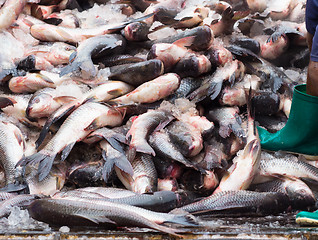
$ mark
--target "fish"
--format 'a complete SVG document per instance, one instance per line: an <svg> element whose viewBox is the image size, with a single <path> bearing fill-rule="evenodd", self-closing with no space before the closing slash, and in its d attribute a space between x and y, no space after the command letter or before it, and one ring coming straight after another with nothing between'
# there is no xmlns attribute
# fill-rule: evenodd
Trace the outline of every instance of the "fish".
<svg viewBox="0 0 318 240"><path fill-rule="evenodd" d="M302 180L316 183L318 179L316 174L318 173L317 168L291 154L287 154L278 155L282 153L271 154L267 152L262 151L258 173L252 183L260 183L264 181L262 177L267 177L281 176L283 175L301 179Z"/></svg>
<svg viewBox="0 0 318 240"><path fill-rule="evenodd" d="M92 37L100 36L115 32L125 27L129 23L137 21L141 21L150 17L154 15L154 12L147 15L133 20L127 21L123 23L116 24L104 25L98 27L92 28L70 28L62 27L44 23L40 24L35 24L31 26L30 31L31 35L35 38L42 41L47 42L45 41L54 42L61 42L78 43Z"/></svg>
<svg viewBox="0 0 318 240"><path fill-rule="evenodd" d="M204 99L208 96L211 100L214 100L220 93L222 89L223 83L224 81L228 81L233 84L234 83L236 79L240 79L243 77L245 69L243 63L237 60L235 60L225 64L223 67L219 67L213 74L213 75L205 79L201 86L197 89L187 96L187 98L195 103L197 103L203 100Z"/></svg>
<svg viewBox="0 0 318 240"><path fill-rule="evenodd" d="M172 94L179 86L180 82L180 78L177 74L173 73L167 73L147 82L143 83L132 91L122 96L109 101L110 104L116 104L121 105L136 103L152 103L162 99Z"/></svg>
<svg viewBox="0 0 318 240"><path fill-rule="evenodd" d="M122 31L123 36L129 41L143 41L148 40L148 35L150 27L147 23L141 21L139 22L134 22L127 25Z"/></svg>
<svg viewBox="0 0 318 240"><path fill-rule="evenodd" d="M71 225L75 226L96 224L100 223L112 228L119 226L128 226L126 225L152 228L153 229L175 235L178 230L172 228L159 225L166 222L177 223L186 226L196 226L193 219L187 215L180 215L164 213L159 213L140 208L138 207L98 200L89 200L77 198L73 200L67 199L41 199L36 201L29 206L28 210L32 218L53 224L62 225Z"/></svg>
<svg viewBox="0 0 318 240"><path fill-rule="evenodd" d="M30 99L28 103L28 105L26 109L26 116L31 119L38 118L48 117L61 106L66 103L73 101L76 99L73 95L67 96L58 96L60 95L58 91L54 88L44 88L35 92Z"/></svg>
<svg viewBox="0 0 318 240"><path fill-rule="evenodd" d="M250 190L261 192L280 192L285 194L289 197L291 206L295 209L305 209L310 207L314 205L316 201L313 192L308 185L307 185L302 181L296 178L286 177L282 177L271 181L250 186Z"/></svg>
<svg viewBox="0 0 318 240"><path fill-rule="evenodd" d="M263 214L270 213L271 214L278 213L287 209L289 205L289 200L286 194L275 192L259 192L244 190L228 190L213 194L196 202L186 205L180 208L180 209L188 212L195 215L200 214L210 214L217 213L222 211L229 212L239 212L241 216L244 213L257 213L261 215ZM177 212L177 209L176 209L171 212Z"/></svg>
<svg viewBox="0 0 318 240"><path fill-rule="evenodd" d="M7 0L1 8L0 11L0 30L3 31L9 28L15 21L23 10L27 2L27 0L17 0L19 1L11 0Z"/></svg>
<svg viewBox="0 0 318 240"><path fill-rule="evenodd" d="M172 160L177 161L188 167L190 167L199 170L199 168L192 162L183 156L181 152L179 150L174 144L171 140L167 132L163 131L159 131L152 133L149 138L149 142L151 147L155 150L156 154L157 155L158 155L163 159L167 159L167 158Z"/></svg>
<svg viewBox="0 0 318 240"><path fill-rule="evenodd" d="M116 66L110 67L110 74L107 78L114 80L119 80L127 83L135 87L137 87L146 82L154 79L158 77L164 73L164 67L163 62L157 59L153 59L151 60L136 63L124 64Z"/></svg>
<svg viewBox="0 0 318 240"><path fill-rule="evenodd" d="M151 193L157 191L157 183L158 179L156 170L154 164L152 160L152 156L142 153L137 153L132 161L130 160L133 171L132 176L126 173L117 167L114 168L118 177L127 189L137 193Z"/></svg>
<svg viewBox="0 0 318 240"><path fill-rule="evenodd" d="M26 188L22 181L22 169L16 169L15 166L24 156L25 144L24 137L20 129L10 122L6 122L0 121L0 147L1 155L0 162L1 166L4 170L5 174L5 187L6 191L17 191Z"/></svg>
<svg viewBox="0 0 318 240"><path fill-rule="evenodd" d="M112 139L110 144L107 140L103 140L99 142L99 144L102 150L102 156L105 161L103 169L103 179L104 179L106 183L108 179L110 174L116 165L116 167L121 170L120 171L124 172L132 177L133 177L134 173L134 170L132 165L127 158L126 154L123 147L114 139Z"/></svg>
<svg viewBox="0 0 318 240"><path fill-rule="evenodd" d="M207 113L207 116L210 121L217 122L219 125L219 133L222 138L230 137L228 136L233 132L236 136L240 138L244 138L245 136L245 132L242 126L242 120L239 114L239 108L237 107L223 107L221 108L215 108L211 110Z"/></svg>
<svg viewBox="0 0 318 240"><path fill-rule="evenodd" d="M126 45L126 41L121 35L115 34L105 34L107 35L98 36L90 38L82 42L78 47L76 53L70 56L70 61L69 65L61 69L60 76L61 77L67 74L74 72L80 72L80 76L81 76L85 79L93 78L98 74L92 61L92 58L96 57L100 57L104 55L110 55L122 52Z"/></svg>
<svg viewBox="0 0 318 240"><path fill-rule="evenodd" d="M208 49L212 45L214 41L214 37L213 32L210 27L203 25L205 26L198 26L193 28L187 29L183 30L185 31L178 32L174 35L167 37L160 38L155 40L151 40L144 42L145 46L151 48L152 44L163 43L167 43L171 44L178 41L178 40L182 39L182 43L185 47L190 49L194 51L203 51ZM192 35L195 38L191 38Z"/></svg>
<svg viewBox="0 0 318 240"><path fill-rule="evenodd" d="M80 141L86 137L92 131L99 127L107 126L115 126L122 123L122 114L118 111L101 104L93 102L87 102L75 110L63 123L51 140L38 152L21 160L17 165L24 166L28 164L32 164L39 163L38 171L39 181L42 181L49 173L56 155L62 151L61 158L62 161L66 159L76 142ZM75 132L78 134L68 134L71 132Z"/></svg>
<svg viewBox="0 0 318 240"><path fill-rule="evenodd" d="M16 206L22 208L22 207L24 208L29 205L35 200L40 198L41 196L42 195L30 194L22 194L18 195L8 199L1 202L0 203L0 218L8 216L10 213L12 208Z"/></svg>
<svg viewBox="0 0 318 240"><path fill-rule="evenodd" d="M247 131L246 144L241 152L237 153L236 157L232 161L234 162L231 166L221 179L219 185L213 193L213 194L224 191L229 190L245 190L249 187L258 171L258 167L260 166L261 150L260 140L258 134L254 119L253 113L250 104L251 93L249 93L247 99L248 97L248 122Z"/></svg>
<svg viewBox="0 0 318 240"><path fill-rule="evenodd" d="M163 110L152 110L140 115L134 119L129 131L126 136L126 140L130 138L129 145L132 155L134 151L149 154L155 157L156 153L149 144L148 141L149 136L153 131L157 131L163 128L170 122L174 119L173 115L167 111ZM130 159L134 159L133 155Z"/></svg>

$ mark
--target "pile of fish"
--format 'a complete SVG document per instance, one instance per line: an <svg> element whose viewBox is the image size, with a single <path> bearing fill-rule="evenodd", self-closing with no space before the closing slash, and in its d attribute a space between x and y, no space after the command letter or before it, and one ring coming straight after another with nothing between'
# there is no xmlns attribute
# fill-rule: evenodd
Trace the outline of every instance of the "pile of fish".
<svg viewBox="0 0 318 240"><path fill-rule="evenodd" d="M54 225L85 226L89 225L110 228L132 226L149 228L178 236L184 232L183 227L205 227L201 215L226 214L277 214L285 211L315 208L318 174L315 161L307 161L304 157L281 152L271 153L262 150L256 126L260 125L273 132L282 128L288 119L294 86L306 80L305 69L309 60L304 19L306 0L256 1L227 0L223 1L161 0L108 0L89 1L73 0L0 0L0 79L1 85L0 106L1 110L0 133L1 192L0 217L6 217L14 206L27 208L32 218Z"/></svg>

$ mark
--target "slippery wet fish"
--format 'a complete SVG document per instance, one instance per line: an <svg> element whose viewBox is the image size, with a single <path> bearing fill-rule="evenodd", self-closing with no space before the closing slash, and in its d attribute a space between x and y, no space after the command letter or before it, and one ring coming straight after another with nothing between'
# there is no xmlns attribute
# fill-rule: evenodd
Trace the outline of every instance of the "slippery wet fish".
<svg viewBox="0 0 318 240"><path fill-rule="evenodd" d="M289 197L292 207L298 209L309 207L314 205L316 201L312 190L305 183L298 179L294 178L282 177L282 178L271 181L250 186L249 190L257 191L262 192L280 192L285 194Z"/></svg>
<svg viewBox="0 0 318 240"><path fill-rule="evenodd" d="M53 164L54 159L59 152L62 152L61 157L62 161L66 159L75 143L84 139L87 135L98 127L109 126L115 126L121 124L122 120L122 114L118 111L101 104L93 102L87 102L78 108L66 119L52 139L38 152L21 160L18 165L24 166L27 164L32 164L39 163L38 172L40 181L44 179L48 174Z"/></svg>
<svg viewBox="0 0 318 240"><path fill-rule="evenodd" d="M197 169L199 168L193 163L191 161L184 157L180 151L174 144L171 140L167 132L163 131L157 131L159 132L155 132L150 135L149 140L150 145L160 157L165 159L167 158L172 160L177 161L185 165L185 166Z"/></svg>
<svg viewBox="0 0 318 240"><path fill-rule="evenodd" d="M89 79L95 77L97 73L96 69L93 63L92 58L100 57L104 55L107 55L119 53L124 49L126 45L126 41L121 35L115 34L105 34L107 35L93 37L81 42L75 54L71 55L70 60L70 64L62 69L59 76L63 76L69 73L75 72L80 72L80 75L85 79Z"/></svg>
<svg viewBox="0 0 318 240"><path fill-rule="evenodd" d="M22 12L24 7L27 2L27 0L6 0L4 5L1 7L0 14L0 29L1 31L5 30L10 27L10 25L14 23L14 22L18 17L21 12Z"/></svg>
<svg viewBox="0 0 318 240"><path fill-rule="evenodd" d="M15 166L24 156L24 152L25 146L24 137L20 129L11 123L7 122L0 121L0 152L1 150L0 161L1 166L4 170L5 174L5 182L7 191L12 191L21 189L25 188L20 181L22 180L21 177L22 172L21 169L16 169Z"/></svg>
<svg viewBox="0 0 318 240"><path fill-rule="evenodd" d="M147 227L175 235L175 229L159 225L166 222L177 223L186 226L195 226L192 219L187 215L181 215L161 213L154 212L144 209L138 207L104 201L98 200L88 200L75 198L74 200L66 199L44 199L35 201L28 209L31 216L40 221L48 222L52 224L65 225L89 225L101 223L109 227L124 226L130 225L131 226Z"/></svg>
<svg viewBox="0 0 318 240"><path fill-rule="evenodd" d="M240 116L239 115L239 108L237 107L223 107L221 108L213 108L215 109L209 111L207 115L208 119L214 122L216 121L219 125L219 133L221 137L225 138L227 137L233 132L237 137L242 138L245 136L245 132L241 125L242 124L242 120Z"/></svg>
<svg viewBox="0 0 318 240"><path fill-rule="evenodd" d="M249 93L248 108L248 120L247 135L246 144L244 148L241 152L237 153L237 155L233 160L233 165L229 168L227 173L223 176L218 187L214 192L214 194L220 192L228 190L246 190L249 186L253 180L255 175L257 175L258 167L260 166L261 150L260 140L258 134L257 129L255 125L254 118L252 115L252 110L250 104L251 93Z"/></svg>
<svg viewBox="0 0 318 240"><path fill-rule="evenodd" d="M288 208L289 204L289 199L285 194L277 192L258 192L243 190L230 191L224 191L217 193L198 201L184 206L179 208L193 214L207 214L216 213L221 211L225 211L229 212L234 211L241 213L249 213L253 212L266 214L267 213L271 214L280 212ZM171 211L176 213L178 209Z"/></svg>
<svg viewBox="0 0 318 240"><path fill-rule="evenodd" d="M24 207L24 208L32 203L35 199L39 199L41 197L40 195L32 194L22 194L18 195L8 199L1 202L0 203L0 216L1 218L6 216L10 214L11 210L14 206L20 207Z"/></svg>
<svg viewBox="0 0 318 240"><path fill-rule="evenodd" d="M235 60L225 64L223 67L219 67L213 74L213 75L205 80L200 87L191 93L188 97L190 100L196 103L201 101L207 97L208 95L211 100L213 100L220 94L223 84L224 81L228 81L233 84L236 79L241 79L244 74L245 68L243 63L237 60Z"/></svg>
<svg viewBox="0 0 318 240"><path fill-rule="evenodd" d="M122 96L114 99L109 102L121 104L142 103L152 103L168 96L174 92L178 87L180 83L180 78L177 74L173 73L167 73L156 78L152 80L142 84L138 87L129 93Z"/></svg>
<svg viewBox="0 0 318 240"><path fill-rule="evenodd" d="M65 42L76 43L81 42L89 38L103 35L111 33L123 28L128 24L135 21L141 21L153 15L155 13L151 13L143 17L122 23L118 24L104 25L94 28L69 28L51 25L49 24L35 24L31 26L30 31L33 37L42 41L59 42Z"/></svg>
<svg viewBox="0 0 318 240"><path fill-rule="evenodd" d="M120 80L129 84L136 87L146 82L154 79L158 77L163 74L164 70L164 68L163 64L160 60L156 59L145 61L138 63L126 64L110 67L110 74L108 77L109 79Z"/></svg>
<svg viewBox="0 0 318 240"><path fill-rule="evenodd" d="M315 167L306 162L299 159L295 156L290 154L285 156L274 155L263 151L261 156L259 168L258 173L255 177L253 183L260 183L264 181L264 177L269 178L267 177L280 176L288 176L300 179L306 181L318 182L318 168Z"/></svg>

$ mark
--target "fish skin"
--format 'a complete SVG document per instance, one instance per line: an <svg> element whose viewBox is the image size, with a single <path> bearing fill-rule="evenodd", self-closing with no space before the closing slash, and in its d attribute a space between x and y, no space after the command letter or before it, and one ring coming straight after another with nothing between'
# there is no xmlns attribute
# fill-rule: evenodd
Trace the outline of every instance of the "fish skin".
<svg viewBox="0 0 318 240"><path fill-rule="evenodd" d="M40 198L42 196L35 194L21 194L19 195L18 195L3 201L0 204L0 216L1 218L9 215L11 211L11 209L15 206L21 207L25 207L29 205L35 200Z"/></svg>
<svg viewBox="0 0 318 240"><path fill-rule="evenodd" d="M77 49L75 57L71 56L69 65L61 69L60 76L61 77L67 74L80 71L83 78L87 79L93 78L98 74L93 63L92 58L96 57L100 57L104 55L108 55L116 53L120 53L126 46L126 42L124 38L120 35L116 34L105 34L107 35L98 36L90 38L80 43L79 47Z"/></svg>
<svg viewBox="0 0 318 240"><path fill-rule="evenodd" d="M115 126L120 125L122 121L122 114L116 110L95 102L87 102L78 108L66 119L52 139L38 152L21 160L18 165L24 166L27 164L32 164L39 163L38 174L39 172L39 181L43 180L48 174L52 166L54 160L57 154L62 151L61 161L65 159L76 142L80 141L96 128L106 126ZM70 134L70 132L76 133L78 134Z"/></svg>
<svg viewBox="0 0 318 240"><path fill-rule="evenodd" d="M314 206L315 202L316 202L315 197L312 190L302 181L296 178L282 177L275 180L250 186L249 190L261 192L280 192L285 194L289 197L291 205L294 209L304 209Z"/></svg>
<svg viewBox="0 0 318 240"><path fill-rule="evenodd" d="M293 155L286 155L290 157L276 155L276 156L271 154L263 151L262 154L258 171L258 173L253 183L258 183L262 182L261 176L267 177L278 176L284 175L282 176L288 176L298 178L304 181L309 181L318 182L318 168L317 168L302 160L297 158Z"/></svg>
<svg viewBox="0 0 318 240"><path fill-rule="evenodd" d="M154 163L151 155L141 153L137 153L135 157L131 162L133 169L133 175L131 176L120 170L119 168L115 167L115 172L116 170L117 175L127 189L137 193L151 193L157 191L157 184L158 179L157 174Z"/></svg>
<svg viewBox="0 0 318 240"><path fill-rule="evenodd" d="M180 82L180 78L177 74L173 73L167 73L156 78L152 80L142 84L138 87L129 93L122 96L114 99L110 101L110 103L121 104L144 103L152 103L162 99L172 94L179 86Z"/></svg>
<svg viewBox="0 0 318 240"><path fill-rule="evenodd" d="M0 150L2 154L0 156L0 163L5 173L5 182L7 190L18 188L19 183L18 181L22 174L21 170L15 168L15 166L24 156L25 144L24 137L20 129L11 123L7 122L0 121Z"/></svg>
<svg viewBox="0 0 318 240"><path fill-rule="evenodd" d="M289 201L288 197L284 194L275 192L264 192L264 193L245 190L228 190L216 193L215 193L210 196L198 201L184 206L179 208L193 214L207 214L216 213L223 210L228 212L237 210L241 213L252 212L269 213L280 212L286 209L289 205Z"/></svg>
<svg viewBox="0 0 318 240"><path fill-rule="evenodd" d="M3 6L1 7L0 14L0 31L3 31L10 27L10 25L14 23L14 21L18 18L19 14L23 11L23 9L27 2L27 0L7 0Z"/></svg>
<svg viewBox="0 0 318 240"><path fill-rule="evenodd" d="M126 64L110 67L110 70L111 74L107 77L110 79L116 80L120 80L129 84L135 87L139 86L144 83L148 81L152 80L158 77L163 74L164 70L164 67L163 62L157 59L151 59L153 60L149 60L137 63Z"/></svg>

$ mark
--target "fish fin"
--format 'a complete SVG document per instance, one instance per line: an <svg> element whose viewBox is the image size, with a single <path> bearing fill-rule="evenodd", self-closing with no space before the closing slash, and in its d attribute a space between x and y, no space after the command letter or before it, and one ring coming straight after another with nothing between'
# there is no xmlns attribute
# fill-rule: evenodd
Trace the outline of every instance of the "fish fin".
<svg viewBox="0 0 318 240"><path fill-rule="evenodd" d="M79 63L74 60L73 62L72 62L68 65L61 69L60 74L59 72L59 77L61 77L72 72L75 72L79 70L80 64L81 63Z"/></svg>
<svg viewBox="0 0 318 240"><path fill-rule="evenodd" d="M120 89L115 89L107 91L107 93L113 96L117 96L116 97L121 95L122 94L122 90Z"/></svg>
<svg viewBox="0 0 318 240"><path fill-rule="evenodd" d="M24 184L8 184L8 185L2 188L0 188L0 191L3 192L19 192L27 188L28 186Z"/></svg>
<svg viewBox="0 0 318 240"><path fill-rule="evenodd" d="M59 97L54 97L53 100L59 103L66 103L76 100L76 97L72 96L57 96Z"/></svg>
<svg viewBox="0 0 318 240"><path fill-rule="evenodd" d="M198 226L198 222L196 218L193 215L189 214L186 211L186 214L174 214L172 217L172 218L166 220L165 222L167 223L171 223L180 224L184 226L189 226L193 227Z"/></svg>
<svg viewBox="0 0 318 240"><path fill-rule="evenodd" d="M43 19L44 22L48 24L56 25L56 26L62 23L63 21L63 19L57 18L46 18L48 19Z"/></svg>
<svg viewBox="0 0 318 240"><path fill-rule="evenodd" d="M94 130L98 127L98 119L96 119L92 121L89 126L88 126L83 130L87 131Z"/></svg>
<svg viewBox="0 0 318 240"><path fill-rule="evenodd" d="M48 155L40 154L36 160L40 162L38 168L38 177L39 181L41 181L47 177L53 165L56 154Z"/></svg>
<svg viewBox="0 0 318 240"><path fill-rule="evenodd" d="M213 100L217 98L220 93L222 89L223 83L223 81L221 81L211 84L208 90L208 95L209 95L211 100Z"/></svg>
<svg viewBox="0 0 318 240"><path fill-rule="evenodd" d="M102 154L102 156L105 161L105 163L103 169L103 179L104 179L106 183L108 179L110 174L114 167L115 166L121 170L122 171L132 176L134 172L130 162L128 161L127 157L123 154L118 158L109 157L107 156L105 151L103 151Z"/></svg>
<svg viewBox="0 0 318 240"><path fill-rule="evenodd" d="M75 102L75 103L72 102L68 104L62 106L58 109L50 116L49 116L42 129L38 138L35 143L36 144L36 148L38 148L44 140L49 130L50 126L56 122L66 114L74 110L79 104L79 102Z"/></svg>
<svg viewBox="0 0 318 240"><path fill-rule="evenodd" d="M43 80L48 83L53 84L54 84L54 81L53 81L48 77L42 74L38 74L41 78Z"/></svg>
<svg viewBox="0 0 318 240"><path fill-rule="evenodd" d="M82 214L76 213L78 214L74 214L74 216L80 217L88 220L92 222L97 224L102 223L108 223L117 225L115 224L117 223L104 216L89 216Z"/></svg>
<svg viewBox="0 0 318 240"><path fill-rule="evenodd" d="M188 36L190 37L185 37L175 41L174 43L173 41L173 44L184 48L191 47L191 46L195 40L196 36Z"/></svg>
<svg viewBox="0 0 318 240"><path fill-rule="evenodd" d="M68 144L62 151L61 155L61 159L59 160L64 161L66 159L74 146L76 142L75 142Z"/></svg>
<svg viewBox="0 0 318 240"><path fill-rule="evenodd" d="M145 153L150 155L155 156L156 154L154 150L148 143L145 143L141 145L134 146L134 148L136 152L140 152Z"/></svg>
<svg viewBox="0 0 318 240"><path fill-rule="evenodd" d="M14 106L14 103L16 103L16 101L13 102L10 98L4 97L0 97L0 108L4 108L8 106Z"/></svg>
<svg viewBox="0 0 318 240"><path fill-rule="evenodd" d="M119 142L114 138L112 137L107 137L109 138L105 138L110 145L115 149L120 152L124 154L125 152L123 148Z"/></svg>

